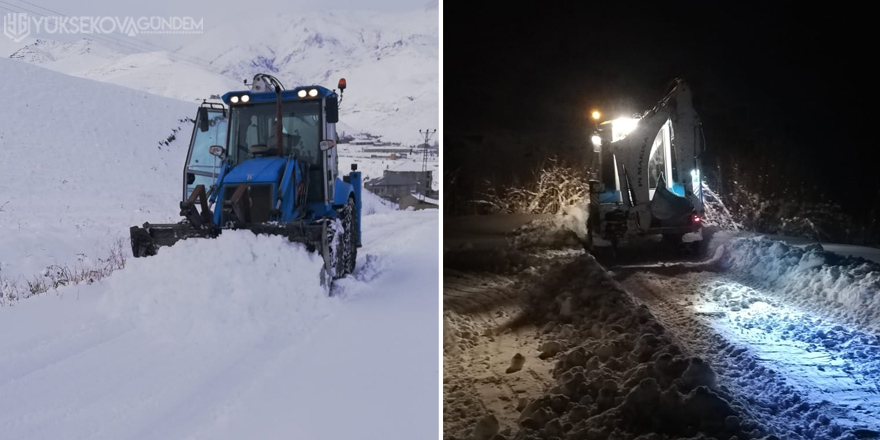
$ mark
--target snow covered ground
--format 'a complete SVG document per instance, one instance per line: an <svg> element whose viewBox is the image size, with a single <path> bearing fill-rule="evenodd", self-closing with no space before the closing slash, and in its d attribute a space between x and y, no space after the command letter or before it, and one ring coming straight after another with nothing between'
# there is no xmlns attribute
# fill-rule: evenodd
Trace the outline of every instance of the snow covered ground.
<svg viewBox="0 0 880 440"><path fill-rule="evenodd" d="M0 125L0 279L5 297L0 309L0 437L28 439L217 438L407 439L435 437L438 431L438 250L439 216L437 211L401 212L367 192L364 199L363 240L354 274L337 282L330 293L320 286L318 274L322 261L300 245L243 231L226 233L214 240L185 240L146 259L130 259L108 276L60 286L38 296L9 298L8 291L27 292L31 283L52 280L47 266L93 268L119 241L128 254L128 227L145 222L178 221L182 166L191 127L178 119L194 116L195 105L117 86L69 76L12 60L0 60L6 78L0 90L10 103ZM180 126L175 142L163 143Z"/></svg>
<svg viewBox="0 0 880 440"><path fill-rule="evenodd" d="M505 438L686 438L700 438L698 433L716 438L851 439L880 437L880 363L880 335L877 328L878 263L828 251L839 247L804 243L788 244L768 238L740 237L747 234L722 231L710 235L709 256L675 255L649 240L637 244L614 260L580 256L580 250L558 232L566 228L564 218L534 219L525 225L513 224L510 216L489 216L445 222L461 233L444 239L445 263L444 298L444 424L448 440L499 432ZM845 254L876 254L872 249L843 248Z"/></svg>
<svg viewBox="0 0 880 440"><path fill-rule="evenodd" d="M364 246L360 251L356 275L339 282L332 298L319 285L317 275L322 261L298 245L244 232L224 234L216 240L185 241L151 258L128 261L126 268L93 285L76 285L0 308L0 431L10 438L197 438L212 439L299 437L317 439L359 438L386 439L433 438L438 431L437 412L438 271L437 240L439 218L436 211L390 212L364 217Z"/></svg>

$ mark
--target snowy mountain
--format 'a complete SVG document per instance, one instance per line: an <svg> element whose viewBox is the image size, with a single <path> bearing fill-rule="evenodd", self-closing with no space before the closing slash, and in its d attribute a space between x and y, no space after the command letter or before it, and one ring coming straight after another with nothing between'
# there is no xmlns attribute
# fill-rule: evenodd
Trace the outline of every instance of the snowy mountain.
<svg viewBox="0 0 880 440"><path fill-rule="evenodd" d="M9 58L35 64L66 73L74 73L121 58L124 54L103 45L93 40L86 39L70 42L62 42L44 39L36 39L33 43L28 44L12 53Z"/></svg>
<svg viewBox="0 0 880 440"><path fill-rule="evenodd" d="M222 75L206 71L198 66L171 58L167 52L148 52L127 55L102 65L78 72L77 76L120 85L158 95L180 99L192 102L207 98L214 94L221 95L227 91L243 89L242 84Z"/></svg>
<svg viewBox="0 0 880 440"><path fill-rule="evenodd" d="M429 4L422 10L394 13L363 12L359 11L316 12L272 17L234 23L236 32L230 32L228 26L217 26L174 52L160 51L131 53L130 49L113 50L102 42L87 40L65 43L39 39L12 52L11 58L76 76L108 82L160 95L189 101L244 88L242 81L251 79L255 73L270 73L277 77L288 87L317 84L334 89L339 78L346 77L348 84L340 116L344 125L352 129L382 135L385 140L417 144L420 139L418 130L439 126L439 16L437 8Z"/></svg>
<svg viewBox="0 0 880 440"><path fill-rule="evenodd" d="M427 10L402 13L336 12L312 12L301 15L287 15L239 23L239 27L246 30L235 34L235 39L230 41L230 33L225 29L213 30L181 49L179 55L203 59L218 72L239 80L248 79L258 72L272 73L289 87L298 84L318 84L334 88L339 77L345 77L348 83L341 116L349 125L385 136L387 140L418 142L418 129L437 127L439 120L439 20L436 8Z"/></svg>

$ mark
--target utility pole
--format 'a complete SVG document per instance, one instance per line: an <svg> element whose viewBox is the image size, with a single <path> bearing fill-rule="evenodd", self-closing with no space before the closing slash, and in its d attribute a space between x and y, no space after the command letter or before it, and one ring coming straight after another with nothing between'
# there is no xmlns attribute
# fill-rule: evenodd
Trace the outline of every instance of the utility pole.
<svg viewBox="0 0 880 440"><path fill-rule="evenodd" d="M428 171L427 166L429 150L429 141L431 136L436 133L436 129L427 129L425 130L420 130L420 134L424 135L425 140L422 146L423 148L423 161L422 174L425 181L425 186L423 190L420 194L420 201L423 202L426 196L427 191L429 190L428 186L427 171Z"/></svg>

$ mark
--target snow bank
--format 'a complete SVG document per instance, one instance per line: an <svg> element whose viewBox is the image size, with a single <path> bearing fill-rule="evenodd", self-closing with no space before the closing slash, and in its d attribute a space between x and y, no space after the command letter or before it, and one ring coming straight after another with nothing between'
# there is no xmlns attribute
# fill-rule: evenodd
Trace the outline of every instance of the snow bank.
<svg viewBox="0 0 880 440"><path fill-rule="evenodd" d="M848 257L825 251L819 243L800 248L761 236L752 238L740 238L727 243L724 264L726 268L745 274L799 306L824 308L830 315L845 318L851 318L870 328L880 328L880 265L858 257Z"/></svg>
<svg viewBox="0 0 880 440"><path fill-rule="evenodd" d="M257 338L269 336L278 337L298 334L328 314L333 302L320 284L319 275L324 262L317 253L308 253L303 245L287 241L275 236L255 235L248 231L226 231L216 239L189 239L163 249L154 257L129 260L126 269L118 272L100 284L106 295L100 307L109 316L134 322L155 337L170 340L209 341L225 340L246 335Z"/></svg>
<svg viewBox="0 0 880 440"><path fill-rule="evenodd" d="M546 279L558 280L531 301L535 309L532 315L544 318L540 359L555 360L553 374L555 381L545 395L528 403L520 414L518 439L526 432L534 439L568 438L572 439L693 438L701 434L717 438L757 438L765 434L755 422L744 417L744 408L715 383L716 374L704 360L686 355L672 342L666 331L645 306L637 304L590 255L584 255L573 263L540 275Z"/></svg>
<svg viewBox="0 0 880 440"><path fill-rule="evenodd" d="M390 201L383 199L380 197L365 189L362 189L362 216L386 213L392 211L398 210L398 205Z"/></svg>
<svg viewBox="0 0 880 440"><path fill-rule="evenodd" d="M582 247L580 240L586 235L586 210L579 206L571 206L566 208L565 215L558 215L548 218L534 220L514 230L510 237L510 244L513 248L522 250L533 248L553 248L558 249L572 247Z"/></svg>

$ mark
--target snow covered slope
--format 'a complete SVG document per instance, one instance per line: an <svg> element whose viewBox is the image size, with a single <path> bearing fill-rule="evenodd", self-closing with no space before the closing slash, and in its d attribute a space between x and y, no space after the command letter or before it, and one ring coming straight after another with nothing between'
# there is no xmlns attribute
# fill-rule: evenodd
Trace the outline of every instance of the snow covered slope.
<svg viewBox="0 0 880 440"><path fill-rule="evenodd" d="M0 278L23 282L41 273L50 265L90 265L88 259L104 258L118 239L128 239L128 227L148 221L158 222L178 219L181 175L192 124L179 121L195 115L197 105L161 97L113 85L73 77L16 61L0 59L4 80L0 85L0 95L6 100L0 125ZM177 139L168 146L160 145L178 128Z"/></svg>
<svg viewBox="0 0 880 440"><path fill-rule="evenodd" d="M61 42L44 39L38 39L32 43L21 48L11 54L10 58L41 66L53 70L75 76L115 84L158 95L192 102L231 90L243 89L241 82L211 71L202 66L187 61L163 51L136 53L124 53L107 47L104 43L87 39L70 42Z"/></svg>

